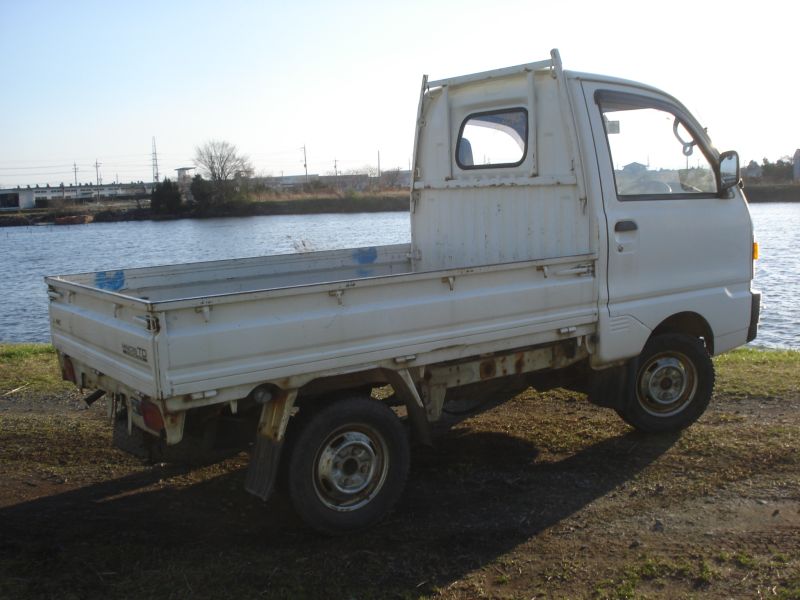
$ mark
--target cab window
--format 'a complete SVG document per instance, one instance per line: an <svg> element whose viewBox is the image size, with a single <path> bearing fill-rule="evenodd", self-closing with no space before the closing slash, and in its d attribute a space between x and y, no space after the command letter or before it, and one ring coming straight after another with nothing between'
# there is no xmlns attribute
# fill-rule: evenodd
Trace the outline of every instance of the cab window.
<svg viewBox="0 0 800 600"><path fill-rule="evenodd" d="M652 106L610 100L604 102L601 98L600 105L607 139L612 160L617 194L620 200L644 198L687 198L714 195L718 192L714 169L703 148L678 115L664 107Z"/></svg>

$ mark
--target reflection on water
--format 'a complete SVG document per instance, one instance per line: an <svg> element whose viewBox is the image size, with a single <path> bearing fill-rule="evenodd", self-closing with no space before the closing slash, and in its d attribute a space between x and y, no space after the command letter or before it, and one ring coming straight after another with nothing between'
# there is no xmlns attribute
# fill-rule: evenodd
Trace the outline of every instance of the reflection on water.
<svg viewBox="0 0 800 600"><path fill-rule="evenodd" d="M3 305L0 315L0 341L48 341L47 295L42 279L44 275L96 271L132 267L222 259L312 250L404 243L409 242L409 217L407 213L393 213L266 216L243 218L149 222L97 223L88 225L0 228L0 245L3 261L0 277ZM800 348L800 253L800 204L754 204L751 209L762 256L756 264L755 287L763 292L762 320L756 345Z"/></svg>

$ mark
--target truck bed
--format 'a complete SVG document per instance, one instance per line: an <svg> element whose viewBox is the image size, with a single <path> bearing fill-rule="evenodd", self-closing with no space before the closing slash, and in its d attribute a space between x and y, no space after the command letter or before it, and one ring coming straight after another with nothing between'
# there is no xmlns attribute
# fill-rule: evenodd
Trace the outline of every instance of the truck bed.
<svg viewBox="0 0 800 600"><path fill-rule="evenodd" d="M134 269L46 278L51 299L50 310L54 345L74 361L89 387L113 387L116 382L145 395L167 401L174 408L240 398L261 382L276 382L291 386L290 378L349 372L380 365L381 361L407 360L422 364L582 335L594 330L597 314L593 254L428 272L413 272L408 244Z"/></svg>
<svg viewBox="0 0 800 600"><path fill-rule="evenodd" d="M48 278L48 283L55 281L71 283L84 287L113 292L127 298L155 303L269 290L407 273L411 271L410 248L408 244L235 259L68 275Z"/></svg>

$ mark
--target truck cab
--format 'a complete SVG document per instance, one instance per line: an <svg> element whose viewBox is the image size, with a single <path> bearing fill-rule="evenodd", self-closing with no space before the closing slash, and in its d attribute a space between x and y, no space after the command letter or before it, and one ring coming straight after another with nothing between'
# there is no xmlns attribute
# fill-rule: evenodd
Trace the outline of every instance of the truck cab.
<svg viewBox="0 0 800 600"><path fill-rule="evenodd" d="M602 369L638 355L653 332L683 331L701 338L711 355L742 345L754 337L760 296L750 290L754 241L751 220L739 182L738 154L716 150L704 129L678 100L650 86L630 81L562 70L557 50L547 61L437 81L424 80L419 111L411 208L412 245L418 268L429 269L547 259L579 259L586 263L552 270L554 281L561 275L562 286L550 286L547 301L532 297L532 304L554 322L579 311L598 320L591 365ZM595 273L578 286L567 283L567 276L582 268Z"/></svg>

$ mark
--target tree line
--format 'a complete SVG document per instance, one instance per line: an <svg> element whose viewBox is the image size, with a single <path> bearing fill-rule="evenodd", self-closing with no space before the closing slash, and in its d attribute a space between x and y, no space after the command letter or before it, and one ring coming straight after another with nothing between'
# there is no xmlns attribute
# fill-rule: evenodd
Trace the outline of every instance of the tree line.
<svg viewBox="0 0 800 600"><path fill-rule="evenodd" d="M226 141L212 140L196 148L193 161L198 171L188 186L166 178L156 184L151 195L151 210L156 213L173 214L185 209L184 200L188 199L195 210L201 213L216 213L222 210L237 208L251 199L253 194L270 192L269 183L263 180L253 180L254 169L249 157L239 151L235 145ZM395 188L400 182L400 169L390 169L383 173L382 184ZM366 166L360 170L346 171L341 175L367 175L371 177L378 175L376 168L373 172ZM313 182L310 186L315 191L320 191L326 186Z"/></svg>
<svg viewBox="0 0 800 600"><path fill-rule="evenodd" d="M793 181L794 175L793 159L789 156L784 156L773 163L764 157L760 165L752 159L743 170L742 174L744 179L752 183L789 183Z"/></svg>

